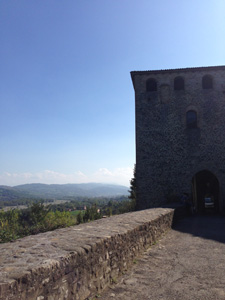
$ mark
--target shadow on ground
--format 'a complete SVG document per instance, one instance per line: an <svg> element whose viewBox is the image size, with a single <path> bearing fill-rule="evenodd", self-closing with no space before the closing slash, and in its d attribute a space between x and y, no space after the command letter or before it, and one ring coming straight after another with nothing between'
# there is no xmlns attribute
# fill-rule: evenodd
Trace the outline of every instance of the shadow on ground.
<svg viewBox="0 0 225 300"><path fill-rule="evenodd" d="M142 256L138 258L136 264L122 276L118 279L118 283L110 286L101 296L105 300L177 300L225 300L225 279L224 275L225 257L225 217L218 215L196 215L183 218L177 221L171 230L154 245L145 251Z"/></svg>
<svg viewBox="0 0 225 300"><path fill-rule="evenodd" d="M197 215L186 217L177 221L173 226L173 229L181 232L190 234L194 236L196 236L207 239L214 240L221 243L225 243L225 217L221 215L206 214L204 215Z"/></svg>

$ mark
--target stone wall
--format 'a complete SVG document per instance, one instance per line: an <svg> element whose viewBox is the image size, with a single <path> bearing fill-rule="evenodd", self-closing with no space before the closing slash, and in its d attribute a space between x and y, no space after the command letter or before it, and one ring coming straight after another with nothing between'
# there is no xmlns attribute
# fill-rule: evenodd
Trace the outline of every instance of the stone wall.
<svg viewBox="0 0 225 300"><path fill-rule="evenodd" d="M159 237L171 228L174 210L167 208L158 208L115 216L80 225L27 237L23 238L11 243L0 244L0 300L79 300L94 296L112 282L132 265L135 257L146 249L147 247L156 242Z"/></svg>
<svg viewBox="0 0 225 300"><path fill-rule="evenodd" d="M139 209L158 206L165 202L170 195L180 195L184 192L192 193L192 180L198 172L206 170L215 175L218 180L220 188L219 193L219 205L221 211L224 205L225 193L225 156L224 152L225 146L225 66L211 67L148 71L137 71L131 72L135 93L136 127L136 165L137 199ZM197 115L197 128L187 128L186 117L187 111L194 111ZM212 78L213 87L208 89L202 88L202 78L207 75ZM174 80L180 76L184 81L184 90L174 90ZM147 91L146 82L150 79L156 80L157 91Z"/></svg>

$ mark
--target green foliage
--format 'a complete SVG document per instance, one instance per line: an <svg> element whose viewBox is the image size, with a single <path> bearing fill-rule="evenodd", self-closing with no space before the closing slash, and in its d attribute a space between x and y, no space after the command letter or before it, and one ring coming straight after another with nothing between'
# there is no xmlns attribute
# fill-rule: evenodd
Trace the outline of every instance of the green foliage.
<svg viewBox="0 0 225 300"><path fill-rule="evenodd" d="M45 223L46 228L52 228L54 229L66 227L70 226L75 225L76 219L72 217L70 213L65 211L63 212L55 211L57 212L49 212L44 220L44 225Z"/></svg>
<svg viewBox="0 0 225 300"><path fill-rule="evenodd" d="M112 217L112 207L107 207L105 210L106 215L110 217L111 215Z"/></svg>
<svg viewBox="0 0 225 300"><path fill-rule="evenodd" d="M136 192L137 188L136 181L136 165L134 165L134 172L133 177L130 181L130 188L129 192L130 194L128 198L131 200L130 203L130 210L132 211L136 209Z"/></svg>
<svg viewBox="0 0 225 300"><path fill-rule="evenodd" d="M43 203L33 203L28 209L24 210L22 214L20 216L21 223L25 225L34 226L44 222L43 221L48 213L48 211L46 207L44 207Z"/></svg>
<svg viewBox="0 0 225 300"><path fill-rule="evenodd" d="M80 224L84 222L83 217L83 213L80 211L77 216L77 224Z"/></svg>
<svg viewBox="0 0 225 300"><path fill-rule="evenodd" d="M50 211L49 208L44 206L43 203L33 203L28 209L24 210L20 210L16 209L5 212L0 210L0 242L8 242L27 235L40 233L52 230L59 228L66 227L76 224L76 218L72 216L69 212Z"/></svg>
<svg viewBox="0 0 225 300"><path fill-rule="evenodd" d="M70 211L70 213L76 215L78 220L78 224L83 223L84 207L89 207L89 209L93 206L93 210L95 206L96 208L100 209L101 213L101 215L111 216L112 215L121 213L121 208L127 201L130 202L127 196L119 196L115 197L110 197L112 198L104 197L98 197L92 198L78 197L75 199L71 198L70 202L67 202L55 205L56 204L52 204L49 206L50 210L55 211L57 210L62 211ZM87 216L87 219L92 220L93 218ZM83 211L83 213L80 212Z"/></svg>
<svg viewBox="0 0 225 300"><path fill-rule="evenodd" d="M0 243L11 241L24 236L52 230L59 228L66 227L102 218L103 215L109 216L134 210L134 197L131 198L132 193L129 198L125 196L113 197L109 198L105 197L87 198L82 197L72 198L70 201L59 204L44 205L44 200L37 202L37 200L28 206L28 208L23 210L15 209L7 211L0 211ZM135 185L131 182L131 190L134 191ZM30 203L29 199L28 203Z"/></svg>
<svg viewBox="0 0 225 300"><path fill-rule="evenodd" d="M85 211L84 215L83 216L83 221L86 222L92 221L95 220L100 219L102 216L100 211L98 211L97 205L93 205L90 207L88 206Z"/></svg>
<svg viewBox="0 0 225 300"><path fill-rule="evenodd" d="M18 233L19 229L18 221L19 217L19 211L17 210L12 210L7 212L1 211L0 212L0 242L9 241L13 240L19 237Z"/></svg>

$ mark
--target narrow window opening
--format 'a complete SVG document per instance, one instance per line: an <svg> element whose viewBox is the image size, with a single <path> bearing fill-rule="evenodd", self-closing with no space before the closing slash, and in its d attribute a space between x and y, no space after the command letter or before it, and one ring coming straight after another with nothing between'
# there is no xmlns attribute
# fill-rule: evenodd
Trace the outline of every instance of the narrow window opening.
<svg viewBox="0 0 225 300"><path fill-rule="evenodd" d="M146 90L149 91L157 91L157 83L155 79L148 79L146 83Z"/></svg>
<svg viewBox="0 0 225 300"><path fill-rule="evenodd" d="M197 113L195 111L191 110L187 112L186 115L186 122L187 128L197 128Z"/></svg>
<svg viewBox="0 0 225 300"><path fill-rule="evenodd" d="M202 82L202 88L205 89L212 89L213 87L213 81L211 76L209 75L205 75L204 77L203 75Z"/></svg>
<svg viewBox="0 0 225 300"><path fill-rule="evenodd" d="M179 76L180 77L176 77L174 80L174 90L184 90L184 80L183 78Z"/></svg>

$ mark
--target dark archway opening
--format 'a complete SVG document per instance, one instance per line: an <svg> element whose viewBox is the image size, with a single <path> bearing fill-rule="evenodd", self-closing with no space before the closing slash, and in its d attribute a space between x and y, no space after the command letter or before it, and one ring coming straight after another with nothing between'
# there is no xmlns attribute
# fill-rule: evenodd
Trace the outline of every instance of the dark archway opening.
<svg viewBox="0 0 225 300"><path fill-rule="evenodd" d="M186 124L187 128L197 128L197 114L194 110L190 110L186 112Z"/></svg>
<svg viewBox="0 0 225 300"><path fill-rule="evenodd" d="M174 90L184 90L184 79L181 77L179 76L175 78L174 81Z"/></svg>
<svg viewBox="0 0 225 300"><path fill-rule="evenodd" d="M217 178L214 174L207 170L205 170L198 172L192 179L192 188L193 200L196 211L200 213L213 212L215 213L219 211L219 182Z"/></svg>
<svg viewBox="0 0 225 300"><path fill-rule="evenodd" d="M203 75L202 82L202 88L205 89L212 89L213 87L213 80L211 76L209 75L205 75L204 77Z"/></svg>
<svg viewBox="0 0 225 300"><path fill-rule="evenodd" d="M147 80L146 85L146 91L148 92L157 91L157 83L155 79L151 78Z"/></svg>

